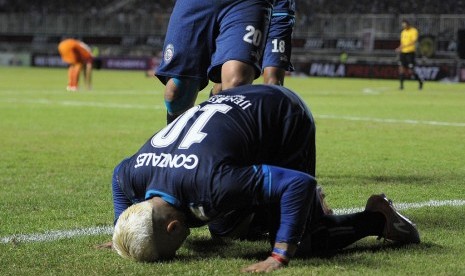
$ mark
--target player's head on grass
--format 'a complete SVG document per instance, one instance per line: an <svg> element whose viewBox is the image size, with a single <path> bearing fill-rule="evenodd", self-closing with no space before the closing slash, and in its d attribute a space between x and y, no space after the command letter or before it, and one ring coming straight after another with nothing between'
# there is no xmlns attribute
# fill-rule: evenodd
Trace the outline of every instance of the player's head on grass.
<svg viewBox="0 0 465 276"><path fill-rule="evenodd" d="M131 206L121 214L115 226L113 237L113 246L120 256L142 262L151 262L170 259L174 257L176 252L190 233L189 229L185 223L185 218L184 214L157 196L153 198Z"/></svg>

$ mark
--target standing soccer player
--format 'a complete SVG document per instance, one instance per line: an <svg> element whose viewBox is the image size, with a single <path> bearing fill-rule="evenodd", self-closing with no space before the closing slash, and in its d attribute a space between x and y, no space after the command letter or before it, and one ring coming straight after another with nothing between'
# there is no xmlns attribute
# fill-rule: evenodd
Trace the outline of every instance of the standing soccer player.
<svg viewBox="0 0 465 276"><path fill-rule="evenodd" d="M165 104L167 108L167 123L171 122L182 113L194 105L198 92L204 88L210 80L216 83L221 83L222 89L227 89L242 85L251 83L260 76L261 69L260 64L270 20L272 7L274 0L228 0L222 1L192 0L178 0L175 4L168 27L163 49L163 59L156 73L157 77L166 85L164 94Z"/></svg>
<svg viewBox="0 0 465 276"><path fill-rule="evenodd" d="M295 24L295 0L276 0L272 14L270 28L268 34L262 65L263 71L264 83L267 84L283 85L286 71L292 72L294 69L290 60L292 47L291 42L293 29Z"/></svg>
<svg viewBox="0 0 465 276"><path fill-rule="evenodd" d="M402 22L402 29L400 39L400 45L396 48L396 52L400 53L399 68L400 90L404 89L404 81L406 77L413 75L415 79L419 81L419 89L422 90L424 80L417 73L415 69L415 61L416 45L418 38L419 34L417 29L410 25L408 21L404 19Z"/></svg>

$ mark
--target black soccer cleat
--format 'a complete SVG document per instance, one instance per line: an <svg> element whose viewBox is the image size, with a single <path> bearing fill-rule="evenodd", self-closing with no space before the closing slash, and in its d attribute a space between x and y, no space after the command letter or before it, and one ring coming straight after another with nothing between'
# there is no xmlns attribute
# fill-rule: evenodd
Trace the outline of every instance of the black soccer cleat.
<svg viewBox="0 0 465 276"><path fill-rule="evenodd" d="M385 226L382 234L379 238L384 238L396 242L407 244L413 243L417 244L421 242L420 241L419 233L417 229L415 224L395 210L393 206L392 201L387 198L384 194L378 195L372 195L368 200L365 209L367 211L375 212L379 212L383 214L386 219Z"/></svg>

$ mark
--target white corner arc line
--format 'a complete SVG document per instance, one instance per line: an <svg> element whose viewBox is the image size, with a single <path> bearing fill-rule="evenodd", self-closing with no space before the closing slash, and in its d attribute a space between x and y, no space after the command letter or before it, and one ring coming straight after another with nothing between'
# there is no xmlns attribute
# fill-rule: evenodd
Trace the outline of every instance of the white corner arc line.
<svg viewBox="0 0 465 276"><path fill-rule="evenodd" d="M48 99L28 99L28 100L13 98L9 98L7 99L0 99L1 102L14 103L39 104L68 106L83 107L114 108L125 109L162 109L166 107L160 105L147 105L129 104L102 102L71 101L52 101ZM425 125L442 126L465 127L465 123L457 122L430 121L424 120L413 120L405 119L407 120L385 118L363 117L354 116L336 115L322 114L318 115L314 114L315 119L331 119L353 121L364 121L381 123Z"/></svg>
<svg viewBox="0 0 465 276"><path fill-rule="evenodd" d="M397 123L406 124L425 125L442 126L446 126L465 127L465 123L457 122L450 122L434 121L412 120L389 119L377 118L368 117L364 117L337 115L328 115L322 114L320 115L314 115L315 118L320 119L334 119L354 121L365 121L383 123Z"/></svg>
<svg viewBox="0 0 465 276"><path fill-rule="evenodd" d="M49 242L62 239L69 238L86 236L107 235L111 235L113 232L113 226L97 226L95 227L67 230L59 230L49 231L44 233L24 234L13 235L0 238L0 244L17 243L46 242ZM445 206L452 207L456 207L465 206L465 200L456 199L458 200L445 200L441 201L437 200L432 200L424 202L412 203L394 203L395 208L399 210L416 209L428 207L432 208ZM335 214L346 214L363 211L365 208L358 207L354 208L333 209Z"/></svg>

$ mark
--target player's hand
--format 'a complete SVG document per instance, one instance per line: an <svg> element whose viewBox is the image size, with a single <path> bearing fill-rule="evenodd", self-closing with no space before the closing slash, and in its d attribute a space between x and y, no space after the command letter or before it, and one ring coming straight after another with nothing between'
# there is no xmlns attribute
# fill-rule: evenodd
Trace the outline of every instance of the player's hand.
<svg viewBox="0 0 465 276"><path fill-rule="evenodd" d="M401 53L401 47L397 47L395 50L395 52L399 53L400 51Z"/></svg>
<svg viewBox="0 0 465 276"><path fill-rule="evenodd" d="M270 272L280 269L284 267L284 265L273 258L272 257L268 257L265 261L260 262L249 266L242 269L241 272L253 273L257 273Z"/></svg>
<svg viewBox="0 0 465 276"><path fill-rule="evenodd" d="M96 249L112 249L112 241L111 241L101 244L95 246Z"/></svg>

